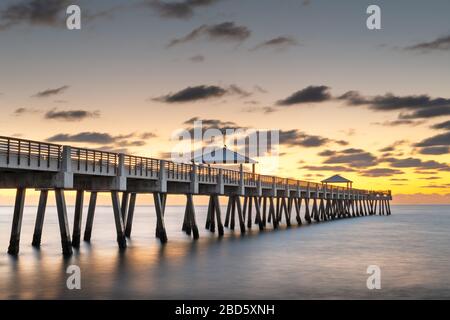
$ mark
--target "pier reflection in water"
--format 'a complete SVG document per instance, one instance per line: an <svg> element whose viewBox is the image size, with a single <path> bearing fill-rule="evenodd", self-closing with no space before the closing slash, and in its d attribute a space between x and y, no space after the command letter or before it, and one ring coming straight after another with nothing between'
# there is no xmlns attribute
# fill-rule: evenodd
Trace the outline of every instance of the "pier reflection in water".
<svg viewBox="0 0 450 320"><path fill-rule="evenodd" d="M200 240L194 241L181 231L180 218L184 212L184 207L168 206L166 213L166 226L170 241L163 246L155 236L155 208L140 206L136 208L132 239L128 241L128 248L122 252L117 248L113 214L110 206L97 208L91 245L84 242L71 258L64 259L60 253L61 248L55 207L49 207L47 211L41 250L33 249L31 244L36 207L25 207L20 253L17 259L6 254L12 211L12 207L0 207L0 298L27 299L76 299L81 298L158 299L223 298L227 299L274 298L298 299L303 298L432 298L450 298L450 260L449 236L450 219L448 206L399 206L394 208L392 216L375 216L318 223L285 229L259 231L256 225L244 236L226 229L224 238L220 238L204 229L207 208L197 206ZM366 288L367 266L373 264L380 265L382 272L382 291L371 291ZM73 263L81 267L82 290L68 290L66 268ZM73 208L69 206L70 221L73 221Z"/></svg>

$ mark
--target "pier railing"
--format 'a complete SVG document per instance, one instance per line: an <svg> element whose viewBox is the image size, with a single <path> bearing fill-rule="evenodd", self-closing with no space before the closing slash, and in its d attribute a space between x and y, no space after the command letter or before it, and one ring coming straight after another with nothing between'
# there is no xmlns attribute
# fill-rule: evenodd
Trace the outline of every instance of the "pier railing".
<svg viewBox="0 0 450 320"><path fill-rule="evenodd" d="M167 181L184 182L191 182L193 171L197 174L198 182L204 184L217 184L219 176L222 173L222 184L230 186L237 186L243 183L244 187L254 188L259 186L264 189L283 189L287 187L291 189L308 190L312 192L344 192L360 194L368 194L391 195L390 190L381 190L373 191L357 189L351 189L343 187L287 178L264 175L228 169L219 169L208 166L180 163L170 161L98 150L74 147L65 147L61 145L9 137L0 137L0 167L23 170L51 171L60 171L64 160L63 149L70 148L69 154L71 163L71 169L73 173L80 174L114 176L120 174L130 178L149 179L160 179L163 172Z"/></svg>
<svg viewBox="0 0 450 320"><path fill-rule="evenodd" d="M158 179L160 170L160 161L157 159L128 155L124 155L124 160L125 172L126 176L134 178L141 178Z"/></svg>
<svg viewBox="0 0 450 320"><path fill-rule="evenodd" d="M60 169L61 159L62 146L54 144L22 139L6 137L0 137L0 164L7 167L18 169L25 168L34 170L57 171Z"/></svg>
<svg viewBox="0 0 450 320"><path fill-rule="evenodd" d="M80 173L84 174L89 173L96 175L109 175L113 176L117 174L118 154L114 153L90 149L72 147L71 151L72 169L74 173Z"/></svg>

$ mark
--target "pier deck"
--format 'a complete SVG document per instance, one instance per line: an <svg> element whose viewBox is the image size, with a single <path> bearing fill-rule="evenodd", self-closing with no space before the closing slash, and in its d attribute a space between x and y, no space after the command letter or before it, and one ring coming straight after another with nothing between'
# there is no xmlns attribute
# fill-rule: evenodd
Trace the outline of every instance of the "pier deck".
<svg viewBox="0 0 450 320"><path fill-rule="evenodd" d="M237 170L224 169L192 164L187 164L151 158L7 137L0 137L0 189L17 189L9 250L9 254L17 255L19 251L20 233L26 189L30 188L41 190L33 239L33 246L39 246L49 189L55 191L63 254L72 255L72 246L78 247L80 243L84 191L90 192L90 198L84 240L90 241L98 191L110 193L115 220L119 248L126 248L126 238L131 236L136 193L153 194L157 219L156 236L164 243L168 240L164 224L164 213L168 194L186 194L186 208L182 226L183 231L197 239L198 232L193 201L193 195L208 195L209 201L206 228L213 232L217 229L219 236L223 235L224 226L234 230L236 213L242 234L255 223L262 230L270 222L275 229L284 218L286 225L291 225L291 216L294 211L297 224L325 221L349 217L391 213L389 201L393 199L390 191L378 191L339 187L305 181L258 174ZM73 190L77 191L73 229L73 240L70 234L64 191ZM224 225L221 216L219 196L229 197ZM304 221L300 218L300 211L303 204L305 212ZM256 214L252 220L252 211Z"/></svg>

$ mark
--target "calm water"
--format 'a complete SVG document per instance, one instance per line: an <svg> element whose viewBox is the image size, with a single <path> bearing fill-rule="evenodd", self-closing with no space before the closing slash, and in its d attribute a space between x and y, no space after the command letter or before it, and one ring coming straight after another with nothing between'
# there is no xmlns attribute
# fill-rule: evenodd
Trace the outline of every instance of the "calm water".
<svg viewBox="0 0 450 320"><path fill-rule="evenodd" d="M97 207L91 245L84 243L71 259L62 259L55 207L48 207L41 250L32 249L31 244L36 207L26 207L24 214L20 255L17 259L6 255L12 217L12 207L0 207L0 299L76 299L80 298L119 299L198 299L202 298L237 299L279 299L390 298L450 298L450 206L395 206L391 217L376 216L341 220L285 229L260 232L255 228L243 237L227 230L224 239L219 239L204 229L206 207L196 207L201 239L195 243L180 230L184 208L173 206L166 209L166 226L170 243L162 247L154 236L155 218L154 207L136 207L133 235L128 248L123 254L116 247L113 215L110 207ZM82 290L72 292L66 288L66 267L72 264L80 265L82 275ZM379 265L382 272L382 289L370 291L366 287L367 265ZM74 208L69 208L71 222Z"/></svg>

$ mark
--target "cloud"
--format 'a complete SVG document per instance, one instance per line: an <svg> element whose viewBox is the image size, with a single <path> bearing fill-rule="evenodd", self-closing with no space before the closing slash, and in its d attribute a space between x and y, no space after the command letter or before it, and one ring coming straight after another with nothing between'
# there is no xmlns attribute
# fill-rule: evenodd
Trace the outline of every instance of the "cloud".
<svg viewBox="0 0 450 320"><path fill-rule="evenodd" d="M151 100L155 101L167 103L177 103L192 102L210 99L213 98L219 98L227 94L236 95L242 98L248 97L251 93L235 85L231 85L225 88L213 85L200 85L198 86L188 87L177 92L168 94L160 97L154 98Z"/></svg>
<svg viewBox="0 0 450 320"><path fill-rule="evenodd" d="M435 147L427 147L420 149L419 153L425 155L440 155L449 154L450 152L450 147L446 146L439 146Z"/></svg>
<svg viewBox="0 0 450 320"><path fill-rule="evenodd" d="M445 133L433 136L422 141L414 145L417 147L423 147L442 146L450 146L450 131Z"/></svg>
<svg viewBox="0 0 450 320"><path fill-rule="evenodd" d="M251 96L252 93L245 90L237 86L232 84L232 86L231 84L227 90L227 91L232 94L235 94L243 98L247 98L247 97Z"/></svg>
<svg viewBox="0 0 450 320"><path fill-rule="evenodd" d="M336 99L346 101L348 105L352 106L367 105L371 109L377 111L394 111L399 110L408 111L411 113L401 113L399 116L399 120L403 120L424 118L428 118L446 115L450 115L450 99L440 97L438 98L432 98L428 95L415 95L399 96L389 93L372 97L365 97L356 91L348 91ZM390 123L395 125L406 124L417 124L413 122L410 123L401 121L399 122Z"/></svg>
<svg viewBox="0 0 450 320"><path fill-rule="evenodd" d="M391 176L399 174L404 174L404 172L400 170L396 169L384 168L373 168L375 169L370 169L362 171L359 173L363 176L370 177L384 177Z"/></svg>
<svg viewBox="0 0 450 320"><path fill-rule="evenodd" d="M184 43L199 39L200 38L205 37L209 40L215 41L240 42L245 40L250 37L251 31L246 27L237 25L233 22L224 22L219 24L211 25L203 25L193 30L185 36L171 40L167 47L172 47Z"/></svg>
<svg viewBox="0 0 450 320"><path fill-rule="evenodd" d="M318 136L312 135L308 135L298 130L294 129L285 131L280 129L279 136L279 141L280 145L284 145L292 147L294 146L311 147L319 147L328 144L330 141L330 139Z"/></svg>
<svg viewBox="0 0 450 320"><path fill-rule="evenodd" d="M415 51L419 51L424 53L432 51L445 51L450 50L450 35L442 37L441 37L429 42L422 42L405 48L406 50Z"/></svg>
<svg viewBox="0 0 450 320"><path fill-rule="evenodd" d="M429 118L444 116L450 115L450 104L446 106L436 107L431 107L418 110L409 114L401 113L398 118L405 119Z"/></svg>
<svg viewBox="0 0 450 320"><path fill-rule="evenodd" d="M430 177L426 177L420 178L418 179L425 180L439 180L442 178L437 176L432 176Z"/></svg>
<svg viewBox="0 0 450 320"><path fill-rule="evenodd" d="M247 107L242 109L243 112L251 113L260 112L264 114L269 114L277 111L277 109L273 107L268 106L264 107L258 107L250 106L252 107Z"/></svg>
<svg viewBox="0 0 450 320"><path fill-rule="evenodd" d="M145 133L141 133L140 136L141 139L149 139L157 137L158 136L154 133L150 132L143 132Z"/></svg>
<svg viewBox="0 0 450 320"><path fill-rule="evenodd" d="M47 112L44 117L47 119L54 120L74 121L78 121L83 120L89 118L97 118L100 116L100 112L96 111L92 112L84 110L75 110L59 111L55 109L54 109Z"/></svg>
<svg viewBox="0 0 450 320"><path fill-rule="evenodd" d="M320 156L324 157L328 157L336 154L336 151L330 150L325 150L317 154Z"/></svg>
<svg viewBox="0 0 450 320"><path fill-rule="evenodd" d="M146 140L155 136L157 136L149 132L139 133L131 133L124 135L112 135L108 133L98 132L81 132L74 134L66 134L62 133L54 135L46 139L49 142L55 142L59 143L64 142L69 142L84 143L102 145L102 150L109 151L117 147L121 148L128 147L138 147L147 144Z"/></svg>
<svg viewBox="0 0 450 320"><path fill-rule="evenodd" d="M439 130L441 129L450 130L450 121L446 121L446 122L439 123L432 126L431 128Z"/></svg>
<svg viewBox="0 0 450 320"><path fill-rule="evenodd" d="M420 187L423 188L433 188L442 189L446 189L450 187L450 184L442 184L440 185L424 185Z"/></svg>
<svg viewBox="0 0 450 320"><path fill-rule="evenodd" d="M194 121L201 121L203 134L207 129L216 129L220 130L222 134L226 134L226 130L243 130L250 129L247 127L240 126L236 123L231 121L225 121L217 119L203 119L199 117L193 117L183 122L183 125L187 125L186 129L193 135L194 129Z"/></svg>
<svg viewBox="0 0 450 320"><path fill-rule="evenodd" d="M340 100L344 100L351 105L369 105L371 109L379 111L386 111L406 109L419 109L428 107L431 108L433 107L450 106L450 99L440 98L432 98L428 95L420 95L398 96L391 93L388 93L384 95L379 95L372 97L365 97L356 91L349 91L337 98Z"/></svg>
<svg viewBox="0 0 450 320"><path fill-rule="evenodd" d="M225 121L217 119L202 119L198 117L193 117L183 122L183 124L188 125L192 125L196 121L201 121L202 123L203 128L236 128L240 127L234 122L230 121Z"/></svg>
<svg viewBox="0 0 450 320"><path fill-rule="evenodd" d="M339 151L333 151L329 150L321 153L322 157L323 156L327 158L322 162L325 164L343 164L348 165L352 167L359 168L370 167L375 165L379 162L376 157L370 153L361 149L349 148Z"/></svg>
<svg viewBox="0 0 450 320"><path fill-rule="evenodd" d="M201 86L188 87L175 93L170 93L164 96L159 97L152 100L161 102L170 103L177 103L190 102L209 99L212 98L216 98L221 97L227 93L227 91L221 87L215 86L199 85Z"/></svg>
<svg viewBox="0 0 450 320"><path fill-rule="evenodd" d="M450 166L445 163L441 163L433 160L425 161L421 159L409 157L409 158L398 159L396 158L386 158L381 161L384 162L388 162L391 167L398 168L414 168L423 170L436 169L447 171L450 170Z"/></svg>
<svg viewBox="0 0 450 320"><path fill-rule="evenodd" d="M307 165L309 166L304 166L299 168L302 169L314 171L322 171L341 172L353 172L356 170L351 168L343 166L317 166Z"/></svg>
<svg viewBox="0 0 450 320"><path fill-rule="evenodd" d="M45 98L50 96L57 95L61 94L69 88L69 86L65 85L54 89L47 89L43 91L36 93L33 97L41 98Z"/></svg>
<svg viewBox="0 0 450 320"><path fill-rule="evenodd" d="M424 121L417 121L405 119L401 119L397 120L381 122L375 122L372 124L377 125L390 127L394 127L403 125L407 125L413 127L420 125L424 123Z"/></svg>
<svg viewBox="0 0 450 320"><path fill-rule="evenodd" d="M258 85L255 85L254 87L256 92L261 93L269 93L267 92L269 91L264 88Z"/></svg>
<svg viewBox="0 0 450 320"><path fill-rule="evenodd" d="M255 46L251 51L255 51L255 50L271 48L279 50L283 50L293 46L297 46L298 44L297 40L289 36L279 36L263 42Z"/></svg>
<svg viewBox="0 0 450 320"><path fill-rule="evenodd" d="M47 141L50 142L79 142L99 144L107 144L115 142L115 138L111 135L107 133L91 132L82 132L80 133L71 135L69 134L57 134L48 138Z"/></svg>
<svg viewBox="0 0 450 320"><path fill-rule="evenodd" d="M13 113L14 116L21 116L25 114L29 114L42 112L40 110L29 108L21 107L16 109L15 109Z"/></svg>
<svg viewBox="0 0 450 320"><path fill-rule="evenodd" d="M220 0L187 0L175 2L169 2L157 0L148 1L148 5L154 9L161 17L168 18L187 19L191 18L194 14L194 10L199 7L205 7L216 3Z"/></svg>
<svg viewBox="0 0 450 320"><path fill-rule="evenodd" d="M277 105L284 106L288 106L296 104L312 103L317 102L321 102L326 101L331 99L331 95L329 92L329 87L321 85L323 86L309 86L305 88L294 93L288 97L277 102Z"/></svg>
<svg viewBox="0 0 450 320"><path fill-rule="evenodd" d="M383 148L378 151L383 152L391 152L396 150L397 148L398 147L407 143L409 141L405 140L398 140L388 146Z"/></svg>
<svg viewBox="0 0 450 320"><path fill-rule="evenodd" d="M205 61L205 57L202 55L195 55L191 57L190 56L189 61L196 63L200 63Z"/></svg>
<svg viewBox="0 0 450 320"><path fill-rule="evenodd" d="M55 26L63 26L64 19L62 15L69 3L67 0L23 0L15 2L0 12L0 30L4 30L19 24Z"/></svg>
<svg viewBox="0 0 450 320"><path fill-rule="evenodd" d="M307 148L318 147L326 145L333 143L340 145L347 145L348 142L341 140L335 140L320 136L316 135L310 135L296 129L290 130L279 130L279 144L284 145L290 147L305 147Z"/></svg>

